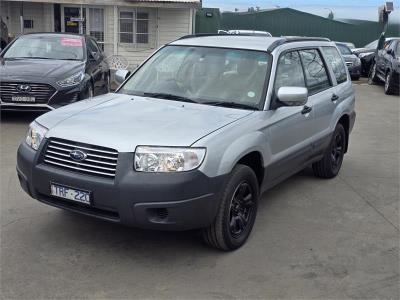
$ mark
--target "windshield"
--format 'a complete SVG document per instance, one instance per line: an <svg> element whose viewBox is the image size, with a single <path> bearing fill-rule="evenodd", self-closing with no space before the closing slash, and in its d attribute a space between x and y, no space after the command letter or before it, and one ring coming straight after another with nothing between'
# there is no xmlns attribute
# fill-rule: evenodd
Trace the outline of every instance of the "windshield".
<svg viewBox="0 0 400 300"><path fill-rule="evenodd" d="M345 45L341 44L337 44L337 46L340 51L342 55L351 55L352 53L350 49L351 48L349 48Z"/></svg>
<svg viewBox="0 0 400 300"><path fill-rule="evenodd" d="M232 107L239 106L258 109L262 101L270 57L267 53L257 51L185 46L167 46L154 55L146 64L142 66L120 90L121 93L144 96L156 96L160 98L223 106L229 103Z"/></svg>
<svg viewBox="0 0 400 300"><path fill-rule="evenodd" d="M82 37L57 35L26 35L19 38L14 42L3 56L5 58L26 58L47 59L70 60L83 60L83 41Z"/></svg>

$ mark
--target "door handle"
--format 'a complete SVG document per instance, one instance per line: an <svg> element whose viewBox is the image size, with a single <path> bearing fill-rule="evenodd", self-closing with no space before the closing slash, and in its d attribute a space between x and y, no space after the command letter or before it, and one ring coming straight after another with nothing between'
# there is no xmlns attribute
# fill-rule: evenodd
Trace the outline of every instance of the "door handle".
<svg viewBox="0 0 400 300"><path fill-rule="evenodd" d="M312 111L312 107L306 106L304 106L303 110L300 112L304 115L310 113Z"/></svg>
<svg viewBox="0 0 400 300"><path fill-rule="evenodd" d="M333 94L331 98L331 101L334 102L338 100L339 100L340 97L338 95L334 94Z"/></svg>

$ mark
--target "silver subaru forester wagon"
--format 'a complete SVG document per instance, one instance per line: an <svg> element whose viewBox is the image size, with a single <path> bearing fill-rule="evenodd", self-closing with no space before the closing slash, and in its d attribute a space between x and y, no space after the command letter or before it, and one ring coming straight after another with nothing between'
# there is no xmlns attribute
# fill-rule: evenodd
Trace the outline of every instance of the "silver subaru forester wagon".
<svg viewBox="0 0 400 300"><path fill-rule="evenodd" d="M46 204L125 225L158 230L181 230L200 229L205 242L214 247L225 250L234 250L243 245L249 236L256 218L258 201L263 192L311 164L317 177L332 178L338 174L348 147L349 136L355 121L355 97L348 71L335 44L326 39L312 38L281 38L232 35L186 36L161 48L137 69L120 87L116 92L86 100L53 111L39 117L31 124L25 141L21 143L18 152L17 171L22 188L32 197Z"/></svg>

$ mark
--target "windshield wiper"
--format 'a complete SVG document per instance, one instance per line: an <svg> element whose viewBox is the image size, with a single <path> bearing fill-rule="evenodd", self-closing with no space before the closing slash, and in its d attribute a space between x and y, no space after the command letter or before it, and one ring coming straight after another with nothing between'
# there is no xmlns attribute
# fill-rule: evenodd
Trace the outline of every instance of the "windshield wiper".
<svg viewBox="0 0 400 300"><path fill-rule="evenodd" d="M202 104L225 107L232 108L244 109L251 110L260 110L256 107L251 105L239 103L233 102L215 101L210 101L208 102L203 102Z"/></svg>
<svg viewBox="0 0 400 300"><path fill-rule="evenodd" d="M177 101L183 102L194 103L198 103L198 102L189 98L182 96L172 94L164 93L142 93L142 96L147 97L158 98Z"/></svg>

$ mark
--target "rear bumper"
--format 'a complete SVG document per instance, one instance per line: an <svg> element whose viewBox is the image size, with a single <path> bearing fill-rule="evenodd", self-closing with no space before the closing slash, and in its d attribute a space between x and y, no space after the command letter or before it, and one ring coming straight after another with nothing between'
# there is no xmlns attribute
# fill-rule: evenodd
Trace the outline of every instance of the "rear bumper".
<svg viewBox="0 0 400 300"><path fill-rule="evenodd" d="M207 227L215 218L219 204L219 191L225 180L225 176L210 178L198 171L170 174L151 174L135 172L133 168L133 153L120 153L118 159L118 167L115 179L111 179L77 173L56 168L41 162L40 151L36 152L23 142L18 149L17 164L17 171L21 186L31 197L49 205L117 223L140 228L163 230L186 230ZM92 204L89 206L71 201L58 199L50 195L50 182L92 192Z"/></svg>
<svg viewBox="0 0 400 300"><path fill-rule="evenodd" d="M351 76L352 77L359 77L361 74L361 65L355 66L354 64L353 66L349 66L348 69Z"/></svg>

